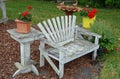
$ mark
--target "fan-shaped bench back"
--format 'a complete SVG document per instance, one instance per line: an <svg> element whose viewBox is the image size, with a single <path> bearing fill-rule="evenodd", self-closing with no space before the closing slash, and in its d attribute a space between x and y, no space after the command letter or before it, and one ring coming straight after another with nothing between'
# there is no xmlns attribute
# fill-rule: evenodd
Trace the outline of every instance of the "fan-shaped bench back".
<svg viewBox="0 0 120 79"><path fill-rule="evenodd" d="M73 40L74 40L74 32L76 20L76 16L74 15L72 16L63 16L50 19L46 20L48 21L43 21L43 22L38 24L38 26L42 32L48 40L48 41L52 42L56 44L63 45Z"/></svg>

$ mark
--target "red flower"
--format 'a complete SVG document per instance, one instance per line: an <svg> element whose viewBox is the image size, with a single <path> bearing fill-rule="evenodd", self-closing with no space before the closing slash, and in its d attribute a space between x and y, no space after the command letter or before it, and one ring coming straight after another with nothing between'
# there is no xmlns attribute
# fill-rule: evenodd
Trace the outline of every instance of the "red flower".
<svg viewBox="0 0 120 79"><path fill-rule="evenodd" d="M120 49L117 47L114 49L117 51Z"/></svg>
<svg viewBox="0 0 120 79"><path fill-rule="evenodd" d="M93 9L92 12L95 13L97 12L97 9Z"/></svg>
<svg viewBox="0 0 120 79"><path fill-rule="evenodd" d="M91 12L89 12L88 15L89 18L93 18L95 15L95 13Z"/></svg>
<svg viewBox="0 0 120 79"><path fill-rule="evenodd" d="M28 6L28 9L31 10L33 8L30 6Z"/></svg>
<svg viewBox="0 0 120 79"><path fill-rule="evenodd" d="M23 18L24 17L30 13L28 11L24 11L22 14Z"/></svg>

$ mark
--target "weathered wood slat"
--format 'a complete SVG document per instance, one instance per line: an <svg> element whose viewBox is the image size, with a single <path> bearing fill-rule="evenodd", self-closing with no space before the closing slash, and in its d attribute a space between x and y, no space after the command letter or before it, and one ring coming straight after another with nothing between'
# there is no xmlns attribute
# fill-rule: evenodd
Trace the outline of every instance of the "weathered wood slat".
<svg viewBox="0 0 120 79"><path fill-rule="evenodd" d="M50 37L49 36L49 35L46 31L42 24L40 23L39 22L38 26L46 37L49 41L52 41Z"/></svg>
<svg viewBox="0 0 120 79"><path fill-rule="evenodd" d="M62 31L63 39L64 41L65 39L65 24L64 26L65 23L64 16L61 16L62 30L63 32Z"/></svg>
<svg viewBox="0 0 120 79"><path fill-rule="evenodd" d="M58 38L57 37L58 41L60 41L59 37L60 39L60 35L58 27L56 23L56 22L55 18L52 18L53 24L54 26L52 27L55 27L56 34Z"/></svg>
<svg viewBox="0 0 120 79"><path fill-rule="evenodd" d="M59 71L57 67L56 66L49 57L48 55L45 55L45 57L51 66L58 75L59 75Z"/></svg>
<svg viewBox="0 0 120 79"><path fill-rule="evenodd" d="M46 29L48 33L50 38L51 38L52 41L56 42L55 38L54 38L53 34L50 29L46 22L47 21L43 21L44 26Z"/></svg>
<svg viewBox="0 0 120 79"><path fill-rule="evenodd" d="M65 16L65 39L68 39L68 18L69 17Z"/></svg>
<svg viewBox="0 0 120 79"><path fill-rule="evenodd" d="M62 41L63 37L62 32L60 21L60 18L58 17L56 17L57 25L58 23L58 28L60 36L59 40Z"/></svg>
<svg viewBox="0 0 120 79"><path fill-rule="evenodd" d="M99 45L96 45L92 43L85 40L79 39L78 39L74 40L74 41L69 43L66 45L64 45L64 47L66 50L64 52L64 58L67 60L64 60L64 63L66 63L75 59L84 55L88 53L88 48L90 52L91 51L95 50L92 48L97 47L94 49L98 48L99 48ZM59 54L60 56L59 51L59 50L52 48L53 49L49 49L49 55L54 55L52 56L56 57L57 61L59 58Z"/></svg>
<svg viewBox="0 0 120 79"><path fill-rule="evenodd" d="M74 37L75 30L76 22L76 16L73 15L72 22L72 27L71 34L72 32L71 36Z"/></svg>
<svg viewBox="0 0 120 79"><path fill-rule="evenodd" d="M72 30L71 21L71 14L68 18L68 25L69 23L68 28L69 28L68 31L68 38L70 38L72 33L71 30Z"/></svg>
<svg viewBox="0 0 120 79"><path fill-rule="evenodd" d="M55 29L54 28L50 19L47 20L47 21L51 29L51 31L53 34L53 36L56 42L58 42L58 41Z"/></svg>

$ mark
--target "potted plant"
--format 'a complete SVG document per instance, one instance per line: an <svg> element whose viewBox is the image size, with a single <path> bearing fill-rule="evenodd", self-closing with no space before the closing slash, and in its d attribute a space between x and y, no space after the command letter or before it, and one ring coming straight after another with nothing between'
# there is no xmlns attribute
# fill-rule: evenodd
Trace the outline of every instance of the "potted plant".
<svg viewBox="0 0 120 79"><path fill-rule="evenodd" d="M99 41L100 49L99 47L98 54L102 55L101 54L101 53L110 52L108 51L113 51L115 47L116 39L115 35L112 31L112 30L109 25L109 24L106 23L108 22L101 20L97 20L99 21L94 21L96 22L92 25L91 26L90 30L93 32L97 33L101 35L102 35L102 36Z"/></svg>
<svg viewBox="0 0 120 79"><path fill-rule="evenodd" d="M30 21L32 20L32 16L30 12L32 9L32 7L30 6L28 6L26 11L25 11L21 13L19 13L19 16L15 21L17 25L16 31L20 33L29 33L31 29L30 28Z"/></svg>
<svg viewBox="0 0 120 79"><path fill-rule="evenodd" d="M93 8L95 9L89 10L88 8L84 8L80 11L80 15L83 16L82 20L82 24L84 28L89 29L90 29L90 25L93 24L96 18L96 15L95 14L97 13L97 9Z"/></svg>

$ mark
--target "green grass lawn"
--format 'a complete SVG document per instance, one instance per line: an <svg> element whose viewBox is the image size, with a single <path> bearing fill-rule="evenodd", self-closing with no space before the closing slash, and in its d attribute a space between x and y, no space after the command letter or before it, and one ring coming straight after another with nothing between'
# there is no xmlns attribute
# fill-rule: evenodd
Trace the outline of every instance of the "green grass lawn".
<svg viewBox="0 0 120 79"><path fill-rule="evenodd" d="M47 2L36 0L10 0L12 1L7 1L6 5L7 3L7 10L8 14L7 14L9 18L14 20L15 19L18 17L18 13L21 12L22 12L27 9L27 6L30 5L33 7L32 14L33 16L32 23L35 24L42 21L47 19L50 18L60 15L64 15L64 13L58 10L57 9L55 5L57 4L51 2ZM13 5L14 4L16 5Z"/></svg>
<svg viewBox="0 0 120 79"><path fill-rule="evenodd" d="M56 3L40 1L41 0L7 0L6 3L7 11L7 15L9 19L14 20L17 18L19 12L21 12L25 10L28 5L30 5L34 8L33 13L33 15L32 24L36 24L40 22L49 18L55 17L56 16L65 15L64 12L61 11L56 8ZM103 70L102 68L101 74L99 79L120 79L120 50L118 51L116 52L112 52L108 54L107 54L104 56L106 60L105 61L103 65L104 65ZM97 19L105 20L109 25L110 23L110 25L113 30L113 31L117 37L118 38L120 38L120 9L98 9ZM82 17L78 14L80 13L75 13L75 14L77 17L77 24L80 24L81 22ZM120 49L120 44L120 40L118 40L116 46Z"/></svg>

